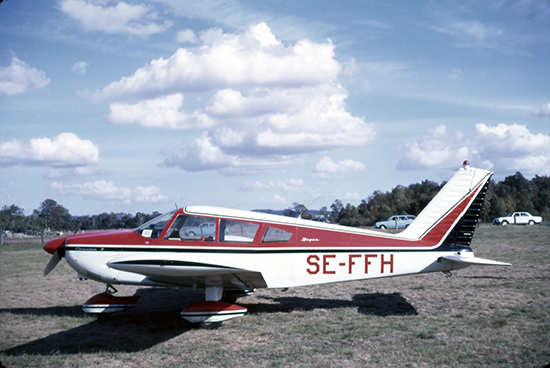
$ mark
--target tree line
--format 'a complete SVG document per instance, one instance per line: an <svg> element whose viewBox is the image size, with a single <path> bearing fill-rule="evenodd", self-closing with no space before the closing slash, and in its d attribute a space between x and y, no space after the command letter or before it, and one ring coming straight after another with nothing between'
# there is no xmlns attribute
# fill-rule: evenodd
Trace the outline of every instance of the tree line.
<svg viewBox="0 0 550 368"><path fill-rule="evenodd" d="M445 183L438 184L432 181L425 181L407 186L398 185L389 192L376 191L357 205L345 204L337 198L329 208L323 207L320 214L330 221L342 225L358 227L373 226L375 222L385 220L391 216L403 214L418 215L421 211L439 191ZM485 202L480 215L482 222L491 222L494 218L503 216L514 211L527 211L534 215L542 216L544 220L550 220L550 176L536 176L529 181L518 171L517 174L506 177L503 181L496 183L491 179L488 189ZM302 217L307 218L313 217L303 205L295 203L293 208L286 210L295 214L302 213Z"/></svg>
<svg viewBox="0 0 550 368"><path fill-rule="evenodd" d="M425 181L407 186L398 185L389 192L376 191L370 196L362 200L358 205L345 204L337 198L329 208L324 207L317 211L310 211L302 204L294 203L292 207L282 211L282 215L306 218L321 217L338 224L357 227L372 226L377 221L384 220L395 214L417 215L446 183L438 184L432 181ZM134 215L121 213L104 213L96 215L72 216L66 208L51 199L47 199L27 217L18 205L3 206L0 212L0 232L8 231L17 233L38 234L48 231L52 232L69 231L85 231L123 228L128 229L135 228L161 214L156 211L150 214L138 212ZM544 221L550 219L550 176L536 176L529 181L519 172L497 183L491 180L481 214L481 221L491 222L493 218L502 216L515 211L527 211L534 215L541 215Z"/></svg>
<svg viewBox="0 0 550 368"><path fill-rule="evenodd" d="M148 221L162 214L156 211L150 214L147 214L139 212L134 215L123 213L118 214L112 213L103 213L96 215L72 216L66 208L52 199L46 199L31 215L25 216L23 209L16 205L3 206L0 212L0 232L4 232L25 233L31 235L36 235L44 232L79 231L85 231L123 228L127 229L135 228Z"/></svg>

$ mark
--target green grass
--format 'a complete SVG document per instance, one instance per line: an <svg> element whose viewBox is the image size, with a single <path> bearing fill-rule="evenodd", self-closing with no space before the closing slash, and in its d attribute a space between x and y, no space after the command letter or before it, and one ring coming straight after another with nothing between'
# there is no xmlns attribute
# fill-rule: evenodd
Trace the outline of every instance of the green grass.
<svg viewBox="0 0 550 368"><path fill-rule="evenodd" d="M432 274L290 289L285 292L278 290L259 290L252 296L238 300L250 311L245 317L227 322L218 330L196 329L179 318L179 309L203 296L199 293L183 289L117 287L122 295L140 294L142 298L133 310L114 315L108 320L100 320L82 314L81 304L92 295L104 290L102 285L89 281L78 281L73 270L63 261L47 278L42 277L42 271L49 258L37 243L9 244L0 248L0 362L7 367L257 367L348 367L352 366L387 367L543 367L550 362L550 269L546 262L550 248L550 227L503 227L482 226L477 231L472 245L478 256L514 263L511 267L471 267L455 272L449 279L442 274Z"/></svg>

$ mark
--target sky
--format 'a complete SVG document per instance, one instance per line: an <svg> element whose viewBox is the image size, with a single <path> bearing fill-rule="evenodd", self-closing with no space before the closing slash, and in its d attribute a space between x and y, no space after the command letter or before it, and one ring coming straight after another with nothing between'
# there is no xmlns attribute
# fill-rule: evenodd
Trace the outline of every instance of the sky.
<svg viewBox="0 0 550 368"><path fill-rule="evenodd" d="M0 206L16 204L29 216L45 199L54 199L74 216L107 213L167 212L176 206L207 205L243 209L287 209L297 202L312 210L330 206L336 200L357 205L375 192L429 180L442 183L468 159L472 166L493 170L496 182L519 171L526 177L550 175L550 0L477 1L319 1L153 0L149 1L71 0L43 1L4 0L0 7Z"/></svg>

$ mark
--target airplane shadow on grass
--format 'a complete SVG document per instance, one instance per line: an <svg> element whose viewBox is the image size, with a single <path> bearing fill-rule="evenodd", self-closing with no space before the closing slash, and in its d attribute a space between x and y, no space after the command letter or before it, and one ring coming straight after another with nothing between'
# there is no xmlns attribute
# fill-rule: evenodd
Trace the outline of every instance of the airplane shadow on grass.
<svg viewBox="0 0 550 368"><path fill-rule="evenodd" d="M2 309L0 313L8 313L24 315L72 317L91 320L89 323L5 350L0 353L11 355L36 354L41 355L93 353L102 351L113 352L138 352L149 348L196 328L196 326L181 319L179 313L182 307L203 298L202 293L185 289L156 288L138 290L136 294L142 296L136 307L123 313L118 313L109 318L101 318L86 316L82 311L81 306L36 308ZM297 297L259 297L276 303L257 303L245 304L246 298L241 299L237 302L247 308L249 314L288 312L295 310L331 309L357 307L359 313L381 316L400 315L417 315L416 309L397 293L387 294L377 293L355 295L352 300L317 299Z"/></svg>
<svg viewBox="0 0 550 368"><path fill-rule="evenodd" d="M280 304L253 304L247 305L238 303L247 307L249 314L282 312L290 312L296 310L300 310L307 311L317 309L331 309L357 307L359 313L368 315L383 316L408 315L417 315L417 310L398 293L385 294L383 293L371 293L367 294L355 294L352 300L322 299L295 297L281 297L277 298L269 297L259 297L261 298L278 302Z"/></svg>

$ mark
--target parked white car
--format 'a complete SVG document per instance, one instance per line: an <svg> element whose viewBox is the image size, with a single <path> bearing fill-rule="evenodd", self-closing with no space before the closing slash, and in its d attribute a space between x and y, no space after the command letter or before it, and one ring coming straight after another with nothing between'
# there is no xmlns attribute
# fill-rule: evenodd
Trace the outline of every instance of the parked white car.
<svg viewBox="0 0 550 368"><path fill-rule="evenodd" d="M542 217L538 216L533 216L528 212L513 212L504 217L495 218L493 221L493 225L499 225L506 226L510 224L521 225L526 225L533 226L542 222Z"/></svg>

